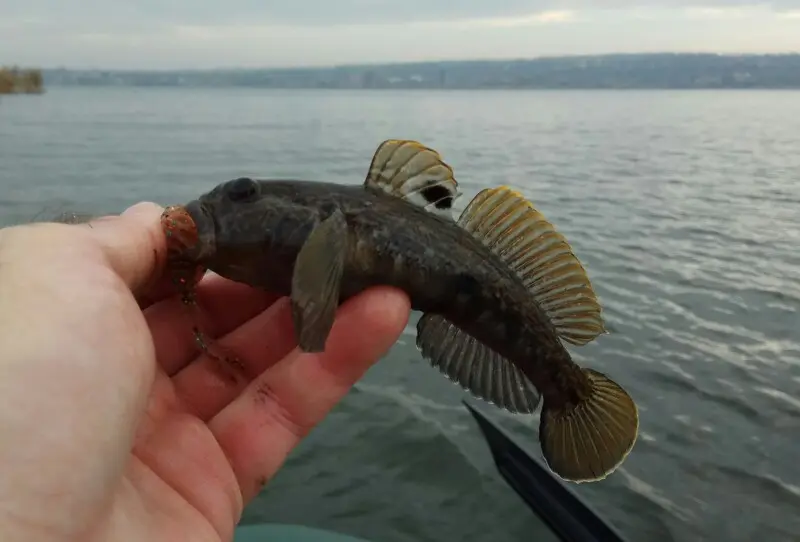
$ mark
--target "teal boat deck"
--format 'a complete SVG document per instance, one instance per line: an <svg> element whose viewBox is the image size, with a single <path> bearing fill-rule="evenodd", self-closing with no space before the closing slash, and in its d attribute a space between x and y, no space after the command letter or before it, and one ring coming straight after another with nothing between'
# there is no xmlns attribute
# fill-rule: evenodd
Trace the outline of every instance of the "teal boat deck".
<svg viewBox="0 0 800 542"><path fill-rule="evenodd" d="M237 528L234 535L234 542L353 542L371 542L366 540L339 533L297 525L275 524L261 524L259 525L245 525Z"/></svg>

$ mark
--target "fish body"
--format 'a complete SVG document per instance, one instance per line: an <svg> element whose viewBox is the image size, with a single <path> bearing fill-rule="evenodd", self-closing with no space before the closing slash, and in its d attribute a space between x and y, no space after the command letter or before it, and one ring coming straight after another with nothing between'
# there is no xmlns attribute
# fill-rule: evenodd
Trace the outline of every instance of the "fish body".
<svg viewBox="0 0 800 542"><path fill-rule="evenodd" d="M237 179L222 183L199 198L165 214L169 221L181 214L191 234L178 235L177 259L209 269L224 277L291 297L297 342L305 352L322 351L339 304L373 285L389 285L403 290L411 300L412 309L423 313L417 327L417 344L425 358L447 376L478 397L515 413L532 413L543 402L540 432L543 454L550 468L563 478L579 482L600 479L616 468L630 451L638 433L638 412L629 394L603 374L576 365L562 341L583 345L604 331L599 306L586 274L566 241L523 196L505 187L482 190L455 221L451 207L459 191L451 169L435 151L412 141L388 140L379 146L363 186L306 181Z"/></svg>
<svg viewBox="0 0 800 542"><path fill-rule="evenodd" d="M209 252L199 262L221 276L287 296L292 294L292 280L298 255L314 229L336 212L341 212L347 225L348 240L338 292L340 303L373 285L387 285L402 289L410 298L412 310L438 314L519 366L544 395L559 383L547 375L557 368L569 378L572 363L552 324L536 302L526 302L530 296L521 280L490 250L455 223L391 195L354 186L323 182L235 179L185 206L197 224L202 224L205 216L213 222L213 241L208 237ZM552 390L551 400L558 400L580 389L583 379ZM228 195L249 184L256 195L247 201L232 201Z"/></svg>

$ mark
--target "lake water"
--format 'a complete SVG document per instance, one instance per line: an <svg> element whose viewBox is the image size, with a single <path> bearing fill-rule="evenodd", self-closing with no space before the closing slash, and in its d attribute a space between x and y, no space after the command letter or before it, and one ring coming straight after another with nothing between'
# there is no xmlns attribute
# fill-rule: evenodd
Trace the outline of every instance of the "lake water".
<svg viewBox="0 0 800 542"><path fill-rule="evenodd" d="M439 150L454 169L465 193L460 208L482 187L504 183L521 190L565 234L584 263L602 300L610 333L584 348L570 348L579 362L608 373L630 391L641 408L641 438L622 468L604 481L575 488L632 540L799 541L800 533L800 92L758 92L312 91L51 88L45 95L0 98L0 220L6 224L64 210L114 212L145 198L163 204L181 202L235 176L293 177L361 183L376 145L385 138L417 138ZM460 401L466 395L423 362L414 346L415 317L400 341L292 456L287 465L246 512L244 521L296 522L342 531L384 542L531 541L541 525L495 471L479 432ZM483 408L538 454L537 417L514 416Z"/></svg>

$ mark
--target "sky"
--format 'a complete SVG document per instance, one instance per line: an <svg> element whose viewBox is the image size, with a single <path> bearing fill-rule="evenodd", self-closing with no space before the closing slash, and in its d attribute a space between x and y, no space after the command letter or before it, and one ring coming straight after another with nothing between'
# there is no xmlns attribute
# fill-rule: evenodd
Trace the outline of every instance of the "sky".
<svg viewBox="0 0 800 542"><path fill-rule="evenodd" d="M197 68L313 66L433 60L519 58L560 55L671 51L733 53L800 52L800 0L781 0L757 4L744 0L341 0L0 0L0 65L14 64L23 66L116 69L193 69Z"/></svg>

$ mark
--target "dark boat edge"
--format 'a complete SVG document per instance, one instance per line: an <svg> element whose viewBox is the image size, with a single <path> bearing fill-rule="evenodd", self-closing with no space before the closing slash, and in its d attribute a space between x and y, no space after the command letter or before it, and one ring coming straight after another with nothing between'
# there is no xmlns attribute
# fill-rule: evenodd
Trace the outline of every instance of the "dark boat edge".
<svg viewBox="0 0 800 542"><path fill-rule="evenodd" d="M509 434L492 422L474 406L463 399L463 403L476 421L481 432L489 447L496 467L507 484L511 486L539 518L546 523L563 542L627 542L617 530L595 512L589 505L548 470L544 464L525 451Z"/></svg>

